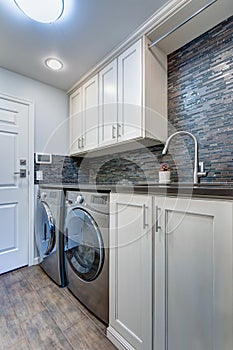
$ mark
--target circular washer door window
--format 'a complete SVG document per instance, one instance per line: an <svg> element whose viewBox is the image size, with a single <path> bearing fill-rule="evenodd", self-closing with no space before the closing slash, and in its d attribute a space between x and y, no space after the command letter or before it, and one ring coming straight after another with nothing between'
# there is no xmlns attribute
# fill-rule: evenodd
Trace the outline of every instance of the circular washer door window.
<svg viewBox="0 0 233 350"><path fill-rule="evenodd" d="M47 203L45 202L41 201L38 203L37 210L36 235L36 239L37 247L39 251L40 257L41 258L50 254L53 250L55 246L55 221L53 217L52 213Z"/></svg>
<svg viewBox="0 0 233 350"><path fill-rule="evenodd" d="M101 271L104 261L104 250L102 236L97 224L90 214L82 209L76 208L70 211L66 219L66 234L68 245L66 252L67 259L69 264L73 270L80 279L84 281L92 281L97 278L97 277Z"/></svg>

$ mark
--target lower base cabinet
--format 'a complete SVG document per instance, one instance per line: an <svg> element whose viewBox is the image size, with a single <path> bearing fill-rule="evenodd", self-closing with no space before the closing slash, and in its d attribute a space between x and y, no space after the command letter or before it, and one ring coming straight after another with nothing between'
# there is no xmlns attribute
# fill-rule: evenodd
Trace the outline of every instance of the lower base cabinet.
<svg viewBox="0 0 233 350"><path fill-rule="evenodd" d="M107 332L108 338L116 345L118 349L139 350L148 350L152 349L152 196L146 196L123 194L112 194L110 208L110 322Z"/></svg>
<svg viewBox="0 0 233 350"><path fill-rule="evenodd" d="M154 350L233 350L233 273L232 269L233 263L232 255L233 243L232 239L233 227L232 218L233 214L232 202L228 201L189 199L180 198L156 197L155 202L155 209L157 222L155 228L154 269L155 273L154 284Z"/></svg>
<svg viewBox="0 0 233 350"><path fill-rule="evenodd" d="M111 196L110 219L110 324L107 331L108 338L115 344L118 349L141 350L233 350L233 344L233 202L225 200L210 200L164 197L153 197L148 195L114 194Z"/></svg>

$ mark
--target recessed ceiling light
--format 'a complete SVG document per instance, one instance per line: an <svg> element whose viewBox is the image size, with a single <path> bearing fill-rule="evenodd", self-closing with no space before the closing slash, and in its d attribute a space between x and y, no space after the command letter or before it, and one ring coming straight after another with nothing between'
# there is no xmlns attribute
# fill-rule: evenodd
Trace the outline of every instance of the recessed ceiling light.
<svg viewBox="0 0 233 350"><path fill-rule="evenodd" d="M61 70L63 67L63 63L59 60L55 58L49 58L45 60L45 63L47 67L53 70Z"/></svg>
<svg viewBox="0 0 233 350"><path fill-rule="evenodd" d="M64 8L64 0L14 0L16 4L24 14L36 21L44 23L51 23L55 21L62 15Z"/></svg>

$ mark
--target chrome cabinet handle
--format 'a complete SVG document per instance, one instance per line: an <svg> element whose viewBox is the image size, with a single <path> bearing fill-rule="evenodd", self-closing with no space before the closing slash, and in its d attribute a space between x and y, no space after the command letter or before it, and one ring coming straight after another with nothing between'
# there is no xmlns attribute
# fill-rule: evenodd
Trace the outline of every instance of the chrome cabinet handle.
<svg viewBox="0 0 233 350"><path fill-rule="evenodd" d="M156 227L155 228L157 233L161 228L161 226L159 224L159 211L161 210L156 204L156 221L155 225Z"/></svg>
<svg viewBox="0 0 233 350"><path fill-rule="evenodd" d="M122 136L120 131L122 126L120 126L122 125L118 123L117 126L117 136L120 137Z"/></svg>
<svg viewBox="0 0 233 350"><path fill-rule="evenodd" d="M82 148L84 148L84 145L85 137L82 137Z"/></svg>
<svg viewBox="0 0 233 350"><path fill-rule="evenodd" d="M113 125L112 128L112 138L115 139L116 137L116 133L115 135L116 129L115 125Z"/></svg>
<svg viewBox="0 0 233 350"><path fill-rule="evenodd" d="M149 226L147 220L146 221L147 215L146 216L147 212L148 207L144 204L143 205L143 229L147 229L145 228Z"/></svg>

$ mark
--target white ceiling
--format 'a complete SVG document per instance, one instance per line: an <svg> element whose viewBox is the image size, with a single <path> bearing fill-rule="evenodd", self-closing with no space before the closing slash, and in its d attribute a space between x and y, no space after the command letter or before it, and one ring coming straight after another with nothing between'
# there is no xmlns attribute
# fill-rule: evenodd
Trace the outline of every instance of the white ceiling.
<svg viewBox="0 0 233 350"><path fill-rule="evenodd" d="M0 0L0 67L8 69L67 91L90 69L124 40L151 16L163 5L168 1L164 0L65 0L65 7L64 16L56 22L52 24L44 24L36 22L26 17L16 6L14 0ZM50 71L44 64L44 60L49 57L58 57L64 62L64 70L57 72Z"/></svg>

